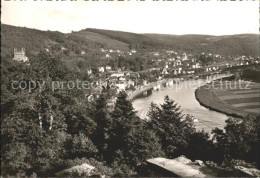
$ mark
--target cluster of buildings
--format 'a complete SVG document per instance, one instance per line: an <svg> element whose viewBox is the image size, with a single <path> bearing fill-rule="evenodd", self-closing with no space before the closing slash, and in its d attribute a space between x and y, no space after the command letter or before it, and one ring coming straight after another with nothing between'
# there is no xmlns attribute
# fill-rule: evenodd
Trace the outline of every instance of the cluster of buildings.
<svg viewBox="0 0 260 178"><path fill-rule="evenodd" d="M239 56L230 60L219 60L225 58L220 55L206 54L202 53L202 55L213 56L214 60L210 64L206 65L204 64L191 54L182 53L182 55L176 51L172 50L163 50L159 52L149 52L149 60L153 62L155 68L159 73L160 76L156 79L162 79L166 75L170 74L174 76L183 75L191 75L199 73L207 72L211 73L212 72L219 71L225 68L230 68L236 66L244 66L252 64L260 64L260 58L254 58L250 56ZM118 93L119 91L131 89L132 90L141 85L146 86L148 80L144 79L140 80L140 76L138 72L126 71L122 71L119 69L116 71L112 71L112 67L108 65L104 66L101 66L97 68L99 75L94 81L96 86L100 86L93 90L85 96L90 100L94 99L94 94L98 95L101 91L103 87L109 87L113 89L114 93ZM130 55L138 53L133 49L127 52L124 52L120 50L106 49L101 49L101 52L105 54L110 57L113 55ZM28 61L28 57L26 56L24 48L14 48L14 55L13 60L21 62L25 62ZM94 77L92 69L87 69L87 74ZM82 53L86 53L83 50ZM148 69L151 71L152 69Z"/></svg>
<svg viewBox="0 0 260 178"><path fill-rule="evenodd" d="M118 49L117 50L111 49L107 49L101 48L101 52L105 54L105 58L111 58L116 55L117 56L125 56L129 55L127 56L132 56L132 55L137 53L138 52L134 49L131 50L126 52L123 51Z"/></svg>
<svg viewBox="0 0 260 178"><path fill-rule="evenodd" d="M106 73L106 77L102 79L96 80L92 80L94 81L92 86L95 86L84 96L86 97L88 101L92 101L99 96L104 88L109 88L110 91L112 96L114 96L120 92L120 91L124 91L128 90L128 89L132 91L137 85L137 79L139 76L138 74L131 71L111 71ZM115 97L113 97L108 102L108 106L110 103L112 106L115 101Z"/></svg>
<svg viewBox="0 0 260 178"><path fill-rule="evenodd" d="M214 55L210 53L208 54L202 53L202 55L204 55L213 59L209 64L204 64L194 56L191 54L182 53L184 54L178 54L178 52L174 51L166 51L167 56L163 58L152 59L158 66L162 65L162 70L161 74L165 75L170 74L172 74L176 76L179 75L186 75L204 72L216 72L224 69L225 68L230 68L236 66L246 66L250 64L258 64L260 63L260 59L251 57L241 56L234 58L228 58L228 60L225 60L226 58L218 54ZM163 54L159 54L159 52L153 52L152 55L155 56L163 56Z"/></svg>

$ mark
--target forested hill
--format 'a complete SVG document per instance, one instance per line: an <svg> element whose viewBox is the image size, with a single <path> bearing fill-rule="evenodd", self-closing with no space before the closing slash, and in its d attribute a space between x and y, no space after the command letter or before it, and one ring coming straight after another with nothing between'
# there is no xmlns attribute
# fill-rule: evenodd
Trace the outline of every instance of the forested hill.
<svg viewBox="0 0 260 178"><path fill-rule="evenodd" d="M93 49L107 48L114 49L127 50L134 48L139 50L148 50L171 49L185 51L195 53L200 53L204 52L223 55L244 55L259 56L259 35L253 34L247 34L223 36L195 35L173 35L151 34L139 34L126 32L95 29L86 29L76 32L66 34L52 31L43 31L22 27L18 27L2 24L1 25L1 56L12 56L12 51L14 47L24 47L32 53L36 53L41 50L47 47L55 50L59 48L64 47L72 51L81 50L89 51Z"/></svg>
<svg viewBox="0 0 260 178"><path fill-rule="evenodd" d="M116 31L95 29L87 29L82 31L88 31L101 34L109 37L116 40L124 42L131 45L146 49L153 48L157 49L160 48L170 48L192 52L198 53L203 52L213 53L217 54L226 55L250 55L255 56L259 55L259 35L255 34L247 34L233 35L221 36L199 35L175 35L153 34L137 34L133 33ZM83 33L81 31L77 33Z"/></svg>
<svg viewBox="0 0 260 178"><path fill-rule="evenodd" d="M22 27L17 27L9 25L1 24L1 57L9 56L9 57L13 55L13 47L22 47L26 48L26 53L31 52L29 53L35 54L42 50L47 48L53 51L60 51L61 47L67 48L72 51L83 50L89 50L99 48L99 50L102 45L102 43L97 42L94 40L83 39L75 35L71 34L65 34L60 32L54 31L44 31Z"/></svg>
<svg viewBox="0 0 260 178"><path fill-rule="evenodd" d="M162 42L166 44L170 44L178 48L193 52L206 52L215 54L228 55L246 55L259 56L259 35L255 34L244 34L236 35L220 36L198 35L168 35L152 34L148 34L144 36L147 36L156 39L160 42Z"/></svg>

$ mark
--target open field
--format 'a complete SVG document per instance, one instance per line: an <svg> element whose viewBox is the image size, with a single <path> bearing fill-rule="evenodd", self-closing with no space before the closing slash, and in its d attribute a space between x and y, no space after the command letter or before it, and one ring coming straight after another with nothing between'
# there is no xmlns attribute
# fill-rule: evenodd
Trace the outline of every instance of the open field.
<svg viewBox="0 0 260 178"><path fill-rule="evenodd" d="M232 116L244 117L249 114L256 115L260 114L260 84L251 82L250 83L244 81L240 82L230 82L227 86L220 83L212 83L201 87L196 90L196 97L199 102L206 107Z"/></svg>

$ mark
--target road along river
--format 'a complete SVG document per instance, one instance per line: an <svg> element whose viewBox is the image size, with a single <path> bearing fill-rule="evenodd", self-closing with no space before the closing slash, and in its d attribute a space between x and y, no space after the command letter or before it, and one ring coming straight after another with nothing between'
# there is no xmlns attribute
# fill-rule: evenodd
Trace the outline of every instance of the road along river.
<svg viewBox="0 0 260 178"><path fill-rule="evenodd" d="M203 79L181 81L170 86L163 87L158 91L153 91L150 96L142 97L137 98L132 101L133 107L138 111L138 115L143 119L147 118L147 115L151 102L158 104L162 104L166 95L167 95L176 102L177 102L184 114L189 114L195 116L199 121L199 123L196 123L196 127L199 131L203 129L208 132L209 132L216 127L223 129L226 124L225 121L228 117L227 115L214 111L208 109L202 106L198 102L195 97L195 91L198 87L203 85L207 82L221 77L225 77L227 75L215 75L213 76L208 76L207 78Z"/></svg>

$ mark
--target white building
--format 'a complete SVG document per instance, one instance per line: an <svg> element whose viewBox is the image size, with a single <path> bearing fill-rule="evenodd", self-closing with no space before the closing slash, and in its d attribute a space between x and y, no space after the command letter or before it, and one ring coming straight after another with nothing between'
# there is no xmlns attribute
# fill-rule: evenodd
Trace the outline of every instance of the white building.
<svg viewBox="0 0 260 178"><path fill-rule="evenodd" d="M23 48L19 49L14 48L14 56L13 60L18 61L24 62L28 61L28 57L25 56L25 50Z"/></svg>
<svg viewBox="0 0 260 178"><path fill-rule="evenodd" d="M86 53L85 50L81 50L81 55L84 55Z"/></svg>
<svg viewBox="0 0 260 178"><path fill-rule="evenodd" d="M196 72L193 70L187 70L186 73L189 74L194 74Z"/></svg>
<svg viewBox="0 0 260 178"><path fill-rule="evenodd" d="M132 52L130 53L134 53L138 52L134 49L130 51Z"/></svg>
<svg viewBox="0 0 260 178"><path fill-rule="evenodd" d="M186 53L182 54L184 55L182 60L184 61L188 60Z"/></svg>
<svg viewBox="0 0 260 178"><path fill-rule="evenodd" d="M159 54L160 53L156 52L155 51L154 56L159 56Z"/></svg>
<svg viewBox="0 0 260 178"><path fill-rule="evenodd" d="M104 67L98 67L98 71L102 73L105 71Z"/></svg>
<svg viewBox="0 0 260 178"><path fill-rule="evenodd" d="M129 87L132 86L130 85L135 86L135 81L132 80L128 80L127 82L127 86Z"/></svg>
<svg viewBox="0 0 260 178"><path fill-rule="evenodd" d="M126 88L126 83L122 81L120 81L115 84L118 89L118 91L124 91Z"/></svg>
<svg viewBox="0 0 260 178"><path fill-rule="evenodd" d="M164 75L165 75L169 74L166 68L163 68L162 72L160 73Z"/></svg>
<svg viewBox="0 0 260 178"><path fill-rule="evenodd" d="M110 77L117 77L115 78L122 77L124 76L124 73L114 73L110 75L112 76Z"/></svg>
<svg viewBox="0 0 260 178"><path fill-rule="evenodd" d="M200 63L196 62L198 63L194 63L192 66L192 68L200 68L200 66L201 68Z"/></svg>
<svg viewBox="0 0 260 178"><path fill-rule="evenodd" d="M108 71L111 71L112 70L111 66L107 66L104 68Z"/></svg>
<svg viewBox="0 0 260 178"><path fill-rule="evenodd" d="M92 70L91 69L87 69L87 74L90 75L92 74Z"/></svg>
<svg viewBox="0 0 260 178"><path fill-rule="evenodd" d="M175 60L174 63L174 67L177 66L181 65L181 63L182 65L181 60Z"/></svg>

